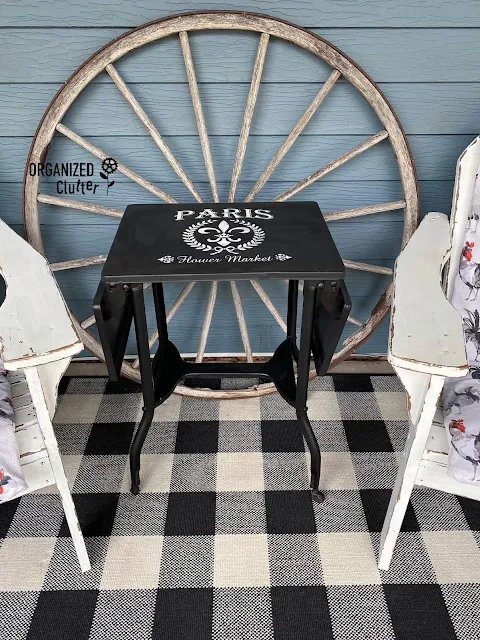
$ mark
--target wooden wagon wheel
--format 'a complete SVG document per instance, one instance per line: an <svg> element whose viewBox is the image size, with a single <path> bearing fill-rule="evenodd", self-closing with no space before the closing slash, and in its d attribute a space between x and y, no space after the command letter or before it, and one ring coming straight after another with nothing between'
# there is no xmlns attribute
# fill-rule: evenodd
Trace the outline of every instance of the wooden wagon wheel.
<svg viewBox="0 0 480 640"><path fill-rule="evenodd" d="M330 43L309 31L288 22L267 16L243 12L214 11L183 14L155 21L135 29L110 42L87 60L61 88L45 112L32 142L24 178L24 220L27 239L40 252L44 253L39 220L39 202L120 218L123 212L118 209L41 193L39 175L31 176L28 171L30 163L44 162L55 131L61 133L100 159L109 155L61 123L62 118L83 89L101 72L106 71L180 179L198 202L202 201L199 193L155 126L116 69L114 63L128 53L142 46L165 37L179 35L201 147L214 201L219 201L213 162L189 42L189 32L208 30L240 30L260 33L259 43L233 168L229 197L230 202L234 200L245 154L268 45L271 38L277 38L290 42L322 59L332 67L332 72L304 113L261 174L245 200L252 201L259 193L276 168L339 79L346 79L364 96L382 123L383 129L274 197L274 201L284 201L327 174L385 139L389 140L397 160L403 191L402 200L329 213L324 216L329 221L404 209L403 247L418 224L418 191L413 160L402 128L393 110L380 90L358 65ZM365 341L385 317L390 307L392 287L390 282L367 321L362 324L352 316L349 320L359 328L346 339L332 361L332 366L338 364ZM178 386L176 392L184 395L215 398L247 397L271 393L275 389L272 383L239 390L221 390L200 389ZM173 197L119 161L117 170L169 204L177 202ZM252 361L252 353L240 295L236 284L232 281L231 290L247 361ZM203 359L217 293L217 282L211 285L196 361ZM74 320L84 345L98 358L103 359L102 346L87 329L95 322L93 316L81 322ZM53 271L84 267L105 262L105 256L100 255L50 264ZM285 331L285 322L261 285L253 280L252 285L279 325ZM391 275L391 268L344 260L346 268ZM196 283L191 282L184 287L168 312L168 321L172 318ZM139 381L138 362L129 363L125 360L121 372L128 378ZM152 347L158 335L153 334L150 340Z"/></svg>

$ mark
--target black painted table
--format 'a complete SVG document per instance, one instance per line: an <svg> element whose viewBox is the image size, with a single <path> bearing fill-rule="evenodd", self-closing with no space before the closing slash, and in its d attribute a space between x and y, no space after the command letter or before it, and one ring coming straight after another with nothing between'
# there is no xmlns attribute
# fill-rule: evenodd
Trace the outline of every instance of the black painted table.
<svg viewBox="0 0 480 640"><path fill-rule="evenodd" d="M142 418L130 450L131 490L135 495L139 491L140 453L156 408L167 399L181 380L190 377L252 377L272 381L283 398L296 409L297 418L311 454L311 486L314 498L321 503L323 495L319 490L321 455L307 415L307 399L310 359L313 353L317 375L325 374L352 306L344 282L344 266L318 206L315 202L273 203L259 202L244 204L205 203L166 205L129 205L123 216L102 272L101 281L94 302L94 311L111 380L118 379L132 321L135 327L144 406ZM265 362L243 363L191 363L184 360L168 336L162 283L171 281L214 280L239 280L244 279L288 279L287 338L277 348L272 358ZM152 361L149 348L143 289L144 283L152 283L157 326L159 338L157 351ZM300 347L297 349L296 330L299 280L304 280ZM297 362L297 381L293 363Z"/></svg>

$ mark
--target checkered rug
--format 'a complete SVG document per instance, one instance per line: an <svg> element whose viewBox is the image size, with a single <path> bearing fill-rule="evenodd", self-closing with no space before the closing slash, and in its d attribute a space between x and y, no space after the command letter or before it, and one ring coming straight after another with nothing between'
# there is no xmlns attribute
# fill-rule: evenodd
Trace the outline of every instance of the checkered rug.
<svg viewBox="0 0 480 640"><path fill-rule="evenodd" d="M321 486L328 496L323 506L312 502L308 486L307 457L294 412L277 394L257 399L219 402L171 397L157 412L141 458L141 495L130 495L127 453L143 405L137 386L124 381L114 384L102 378L64 378L56 418L56 433L92 563L91 572L81 575L58 495L49 489L0 506L0 638L7 640L121 640L297 640L480 639L480 509L478 503L430 490L415 488L389 573L379 572L376 565L380 531L407 431L405 396L394 376L333 375L310 384L309 412L323 455Z"/></svg>

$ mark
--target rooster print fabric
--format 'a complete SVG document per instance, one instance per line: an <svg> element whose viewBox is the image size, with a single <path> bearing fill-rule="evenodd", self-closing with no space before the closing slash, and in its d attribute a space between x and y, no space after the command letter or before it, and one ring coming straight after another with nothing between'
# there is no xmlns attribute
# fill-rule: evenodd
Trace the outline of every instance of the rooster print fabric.
<svg viewBox="0 0 480 640"><path fill-rule="evenodd" d="M469 366L469 373L465 378L446 378L442 396L445 425L450 444L448 466L448 473L458 481L473 484L480 483L480 396L480 224L480 180L477 174L471 210L465 237L465 241L454 286L452 305L462 314Z"/></svg>
<svg viewBox="0 0 480 640"><path fill-rule="evenodd" d="M14 412L10 395L10 385L8 381L7 372L4 368L2 361L0 359L0 503L11 500L27 487L21 470L20 463L19 453L15 436L15 427Z"/></svg>

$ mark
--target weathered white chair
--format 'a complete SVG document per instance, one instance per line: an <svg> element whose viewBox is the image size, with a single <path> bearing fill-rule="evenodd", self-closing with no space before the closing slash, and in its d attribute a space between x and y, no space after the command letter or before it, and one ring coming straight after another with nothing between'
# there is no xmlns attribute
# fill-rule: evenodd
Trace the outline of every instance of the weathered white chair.
<svg viewBox="0 0 480 640"><path fill-rule="evenodd" d="M414 485L425 486L474 499L480 500L480 487L459 482L447 475L448 441L439 400L446 377L460 377L469 373L461 315L450 304L455 276L458 269L471 207L476 174L480 163L480 136L467 147L458 160L450 221L444 213L428 213L396 261L388 357L407 392L410 429L381 534L379 569L388 570L394 547Z"/></svg>
<svg viewBox="0 0 480 640"><path fill-rule="evenodd" d="M73 356L83 349L62 296L45 259L0 219L0 275L6 284L6 296L0 307L0 353L7 370L15 372L9 376L16 424L16 438L20 454L21 467L28 487L21 495L53 484L57 485L82 571L90 570L90 563L60 455L51 420L55 412L59 382Z"/></svg>

